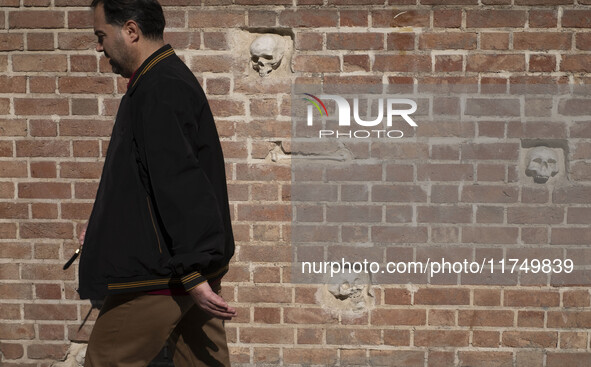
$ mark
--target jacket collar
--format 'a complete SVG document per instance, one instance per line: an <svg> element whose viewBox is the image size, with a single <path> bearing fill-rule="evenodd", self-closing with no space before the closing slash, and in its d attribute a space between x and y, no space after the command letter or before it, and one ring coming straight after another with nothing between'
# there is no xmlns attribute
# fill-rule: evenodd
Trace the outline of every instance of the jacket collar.
<svg viewBox="0 0 591 367"><path fill-rule="evenodd" d="M148 72L157 64L161 61L170 56L176 54L172 48L168 43L148 57L136 71L130 80L128 85L129 85L127 93L132 94L141 78Z"/></svg>

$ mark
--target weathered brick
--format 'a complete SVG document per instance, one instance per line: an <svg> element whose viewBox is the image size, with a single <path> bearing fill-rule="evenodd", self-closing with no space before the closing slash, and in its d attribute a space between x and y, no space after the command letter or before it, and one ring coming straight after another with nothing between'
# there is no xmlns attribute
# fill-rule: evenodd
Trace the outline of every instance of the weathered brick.
<svg viewBox="0 0 591 367"><path fill-rule="evenodd" d="M294 59L294 70L304 72L336 72L340 70L340 59L336 56L312 55L296 55Z"/></svg>
<svg viewBox="0 0 591 367"><path fill-rule="evenodd" d="M172 47L176 49L187 49L196 50L200 48L201 43L201 39L199 33L195 32L177 31L169 31L164 33L164 38L165 42L171 44ZM215 57L212 54L211 57Z"/></svg>
<svg viewBox="0 0 591 367"><path fill-rule="evenodd" d="M571 45L572 33L538 32L515 32L513 36L514 49L521 50L537 50L541 51L546 50L565 50L570 49Z"/></svg>
<svg viewBox="0 0 591 367"><path fill-rule="evenodd" d="M520 310L518 313L518 318L517 325L520 327L535 327L540 328L544 326L544 311L524 311ZM520 335L519 337L518 334L516 338L511 338L515 344L515 339L520 339Z"/></svg>
<svg viewBox="0 0 591 367"><path fill-rule="evenodd" d="M288 307L284 309L284 323L305 324L334 324L338 323L338 319L333 315L327 312L320 309L314 308Z"/></svg>
<svg viewBox="0 0 591 367"><path fill-rule="evenodd" d="M556 348L558 344L558 332L532 331L505 331L502 336L503 340L503 345L510 347L533 348Z"/></svg>
<svg viewBox="0 0 591 367"><path fill-rule="evenodd" d="M248 10L248 18L249 26L254 27L267 27L276 25L277 17L277 13L274 11L264 10L260 10L257 9L253 10Z"/></svg>
<svg viewBox="0 0 591 367"><path fill-rule="evenodd" d="M368 365L377 366L406 367L423 367L425 362L425 353L421 350L386 350L374 349L369 351L369 361Z"/></svg>
<svg viewBox="0 0 591 367"><path fill-rule="evenodd" d="M373 205L365 206L356 205L354 206L349 206L331 205L326 208L326 222L333 222L341 223L348 222L360 222L364 223L373 222L380 222L382 218L382 208Z"/></svg>
<svg viewBox="0 0 591 367"><path fill-rule="evenodd" d="M483 32L480 36L480 48L484 50L505 50L509 49L510 33L500 32Z"/></svg>
<svg viewBox="0 0 591 367"><path fill-rule="evenodd" d="M67 55L49 54L29 54L17 55L19 54L13 56L13 67L14 71L32 71L59 72L67 70Z"/></svg>
<svg viewBox="0 0 591 367"><path fill-rule="evenodd" d="M560 349L584 349L587 344L587 337L586 333L582 332L567 332L563 333L560 333Z"/></svg>
<svg viewBox="0 0 591 367"><path fill-rule="evenodd" d="M503 28L507 27L518 28L522 28L525 24L527 14L525 11L519 10L468 10L466 13L466 26L469 28Z"/></svg>
<svg viewBox="0 0 591 367"><path fill-rule="evenodd" d="M387 72L391 71L408 72L426 72L431 71L431 57L424 55L376 55L373 66L373 71L382 71Z"/></svg>
<svg viewBox="0 0 591 367"><path fill-rule="evenodd" d="M565 9L562 15L561 21L562 23L562 27L573 28L591 28L591 10L581 9Z"/></svg>
<svg viewBox="0 0 591 367"><path fill-rule="evenodd" d="M489 203L510 203L517 202L518 198L518 191L517 187L481 185L465 185L462 190L462 202Z"/></svg>
<svg viewBox="0 0 591 367"><path fill-rule="evenodd" d="M52 33L27 33L27 50L34 51L52 51L54 48L53 42L53 38L54 38Z"/></svg>
<svg viewBox="0 0 591 367"><path fill-rule="evenodd" d="M387 35L387 49L390 50L404 51L405 50L415 50L415 33L392 33Z"/></svg>
<svg viewBox="0 0 591 367"><path fill-rule="evenodd" d="M527 306L538 307L557 307L560 302L560 295L558 292L548 291L521 291L505 290L504 295L504 303L506 306L521 307Z"/></svg>
<svg viewBox="0 0 591 367"><path fill-rule="evenodd" d="M429 25L430 16L429 11L425 10L375 10L371 12L373 27L382 27L386 28L397 27L428 27Z"/></svg>
<svg viewBox="0 0 591 367"><path fill-rule="evenodd" d="M488 54L474 54L468 55L467 64L467 71L482 72L514 71L525 71L525 59L523 55L515 54L490 55Z"/></svg>
<svg viewBox="0 0 591 367"><path fill-rule="evenodd" d="M22 10L20 11L14 11L9 13L9 28L14 29L24 28L29 29L40 29L63 28L65 24L64 12L60 11L54 11Z"/></svg>
<svg viewBox="0 0 591 367"><path fill-rule="evenodd" d="M24 50L24 39L23 34L15 33L4 33L0 35L0 51L7 51Z"/></svg>
<svg viewBox="0 0 591 367"><path fill-rule="evenodd" d="M76 320L77 316L77 310L75 305L68 305L62 304L58 305L54 304L25 304L24 309L24 313L25 319L36 320Z"/></svg>
<svg viewBox="0 0 591 367"><path fill-rule="evenodd" d="M21 344L13 343L9 343L4 342L0 343L0 352L6 359L11 360L15 360L20 358L23 357L24 353L24 349L22 345Z"/></svg>
<svg viewBox="0 0 591 367"><path fill-rule="evenodd" d="M508 310L473 310L458 310L458 326L485 326L506 327L513 326L514 311Z"/></svg>
<svg viewBox="0 0 591 367"><path fill-rule="evenodd" d="M238 180L245 181L290 181L291 177L291 171L289 166L266 165L262 164L239 164L236 168L236 176Z"/></svg>
<svg viewBox="0 0 591 367"><path fill-rule="evenodd" d="M472 227L462 227L462 243L500 244L516 244L518 236L518 228L514 227L479 227L476 226Z"/></svg>
<svg viewBox="0 0 591 367"><path fill-rule="evenodd" d="M300 363L311 365L335 365L337 358L337 349L320 348L308 349L284 348L283 351L284 362L289 364Z"/></svg>
<svg viewBox="0 0 591 367"><path fill-rule="evenodd" d="M419 186L411 185L374 185L372 188L372 193L371 200L374 202L425 202L427 197L425 189Z"/></svg>
<svg viewBox="0 0 591 367"><path fill-rule="evenodd" d="M63 183L37 182L32 182L28 183L18 183L18 193L20 198L46 198L50 199L59 198L70 198L71 194L70 183Z"/></svg>
<svg viewBox="0 0 591 367"><path fill-rule="evenodd" d="M259 286L255 287L244 287L243 289L239 289L238 296L238 301L241 302L255 303L260 302L287 303L291 302L291 290L286 288L269 286Z"/></svg>
<svg viewBox="0 0 591 367"><path fill-rule="evenodd" d="M13 183L11 182L0 182L0 198L4 199L9 198L9 199L14 197L15 187Z"/></svg>
<svg viewBox="0 0 591 367"><path fill-rule="evenodd" d="M13 304L4 303L0 304L0 311L4 320L19 320L21 319L20 310L20 305L18 304Z"/></svg>
<svg viewBox="0 0 591 367"><path fill-rule="evenodd" d="M426 321L426 310L416 309L374 309L371 313L371 324L380 326L387 325L425 325Z"/></svg>
<svg viewBox="0 0 591 367"><path fill-rule="evenodd" d="M471 164L422 164L417 166L417 179L423 181L472 181L474 169Z"/></svg>
<svg viewBox="0 0 591 367"><path fill-rule="evenodd" d="M58 33L58 48L61 50L94 50L96 43L96 36L90 31L86 32L78 32Z"/></svg>
<svg viewBox="0 0 591 367"><path fill-rule="evenodd" d="M30 162L30 172L32 178L57 178L57 166L55 162L45 161L41 161L39 162Z"/></svg>
<svg viewBox="0 0 591 367"><path fill-rule="evenodd" d="M564 218L564 208L541 207L543 208L535 207L526 207L521 207L507 208L507 223L522 224L558 224L563 222Z"/></svg>
<svg viewBox="0 0 591 367"><path fill-rule="evenodd" d="M66 222L21 222L20 224L19 231L21 238L28 239L38 238L57 239L69 239L73 238L73 228L72 223Z"/></svg>
<svg viewBox="0 0 591 367"><path fill-rule="evenodd" d="M70 55L70 71L75 72L97 72L97 60L96 56L90 55Z"/></svg>
<svg viewBox="0 0 591 367"><path fill-rule="evenodd" d="M557 14L556 10L550 10L532 9L529 13L529 24L530 28L553 28L557 26Z"/></svg>
<svg viewBox="0 0 591 367"><path fill-rule="evenodd" d="M81 93L92 94L101 93L106 94L114 92L113 79L108 77L60 77L58 80L58 87L61 93Z"/></svg>
<svg viewBox="0 0 591 367"><path fill-rule="evenodd" d="M55 93L56 89L56 78L54 77L33 76L29 78L29 86L30 92L35 93Z"/></svg>
<svg viewBox="0 0 591 367"><path fill-rule="evenodd" d="M93 15L92 10L88 9L89 10L69 10L67 15L68 17L68 28L73 29L92 28L93 24Z"/></svg>
<svg viewBox="0 0 591 367"><path fill-rule="evenodd" d="M339 13L340 13L340 27L365 27L368 25L369 13L370 12L359 9L350 9L352 10L345 9L341 9Z"/></svg>
<svg viewBox="0 0 591 367"><path fill-rule="evenodd" d="M60 177L65 178L85 178L83 179L93 178L98 179L101 175L103 164L100 162L62 162L60 165Z"/></svg>
<svg viewBox="0 0 591 367"><path fill-rule="evenodd" d="M227 50L229 48L226 36L226 33L222 32L204 32L203 37L204 41L204 45L206 49L217 50Z"/></svg>
<svg viewBox="0 0 591 367"><path fill-rule="evenodd" d="M433 50L456 49L468 50L476 48L477 42L477 33L459 32L455 33L450 32L446 33L424 33L419 36L419 49Z"/></svg>
<svg viewBox="0 0 591 367"><path fill-rule="evenodd" d="M293 332L290 328L284 327L280 328L260 327L240 327L240 341L246 343L260 343L273 344L277 343L282 344L292 344L294 341Z"/></svg>
<svg viewBox="0 0 591 367"><path fill-rule="evenodd" d="M188 28L206 28L219 27L223 24L224 28L245 26L245 11L221 10L199 10L192 10L188 11Z"/></svg>
<svg viewBox="0 0 591 367"><path fill-rule="evenodd" d="M468 331L460 330L416 330L414 334L414 344L417 346L425 346L430 347L449 346L460 347L468 345L469 333Z"/></svg>
<svg viewBox="0 0 591 367"><path fill-rule="evenodd" d="M0 161L0 177L7 178L12 178L27 177L27 166L25 161L14 161Z"/></svg>
<svg viewBox="0 0 591 367"><path fill-rule="evenodd" d="M64 359L69 348L69 344L64 343L62 344L33 344L27 346L27 354L29 358L34 359L51 359L60 360Z"/></svg>
<svg viewBox="0 0 591 367"><path fill-rule="evenodd" d="M548 72L555 71L557 63L556 61L556 57L552 55L530 55L529 66L529 71L534 72Z"/></svg>
<svg viewBox="0 0 591 367"><path fill-rule="evenodd" d="M563 5L571 5L573 4L573 0L516 0L514 5L535 5L544 6Z"/></svg>
<svg viewBox="0 0 591 367"><path fill-rule="evenodd" d="M59 115L67 115L69 112L69 107L68 100L64 98L15 98L14 103L15 113L18 115L50 115L54 114Z"/></svg>
<svg viewBox="0 0 591 367"><path fill-rule="evenodd" d="M547 323L549 328L589 328L591 324L591 312L585 311L549 311L547 317Z"/></svg>
<svg viewBox="0 0 591 367"><path fill-rule="evenodd" d="M563 188L556 189L553 193L552 198L552 202L560 204L569 203L575 203L580 204L591 203L591 187L581 186L571 186Z"/></svg>
<svg viewBox="0 0 591 367"><path fill-rule="evenodd" d="M42 324L39 327L39 338L42 340L63 340L65 336L65 329L64 325Z"/></svg>
<svg viewBox="0 0 591 367"><path fill-rule="evenodd" d="M463 56L459 55L436 55L435 58L435 72L451 72L462 71L463 67Z"/></svg>
<svg viewBox="0 0 591 367"><path fill-rule="evenodd" d="M328 329L326 333L326 344L347 345L377 345L381 344L381 333L379 330L363 329L352 329L341 328L337 329Z"/></svg>
<svg viewBox="0 0 591 367"><path fill-rule="evenodd" d="M32 340L35 336L35 332L33 323L10 323L4 322L0 324L0 338L6 340Z"/></svg>
<svg viewBox="0 0 591 367"><path fill-rule="evenodd" d="M475 0L421 0L421 4L424 5L477 5L479 1Z"/></svg>
<svg viewBox="0 0 591 367"><path fill-rule="evenodd" d="M576 244L582 245L591 241L591 229L587 228L553 228L551 234L551 239L550 243L555 245Z"/></svg>
<svg viewBox="0 0 591 367"><path fill-rule="evenodd" d="M420 223L471 223L472 219L472 208L467 206L462 207L446 206L440 206L438 207L419 207L418 210L417 221Z"/></svg>
<svg viewBox="0 0 591 367"><path fill-rule="evenodd" d="M427 239L427 227L415 227L393 226L373 226L371 229L371 237L374 242L389 243L387 244L398 243L424 243Z"/></svg>
<svg viewBox="0 0 591 367"><path fill-rule="evenodd" d="M464 304L466 305L470 303L470 293L469 289L434 288L421 288L415 293L414 300L415 304L442 305L459 305Z"/></svg>
<svg viewBox="0 0 591 367"><path fill-rule="evenodd" d="M564 307L588 307L590 304L590 293L586 290L569 290L571 291L566 291L562 294Z"/></svg>
<svg viewBox="0 0 591 367"><path fill-rule="evenodd" d="M490 289L474 289L474 305L487 306L500 306L500 298L501 294L500 290Z"/></svg>
<svg viewBox="0 0 591 367"><path fill-rule="evenodd" d="M299 9L297 10L284 10L280 12L278 20L279 24L283 26L294 27L336 27L338 23L338 14L336 9Z"/></svg>
<svg viewBox="0 0 591 367"><path fill-rule="evenodd" d="M17 157L62 157L69 156L70 152L68 141L52 140L41 140L37 141L31 140L16 141L16 153Z"/></svg>
<svg viewBox="0 0 591 367"><path fill-rule="evenodd" d="M572 72L591 72L591 62L586 55L580 55L574 54L576 55L564 55L560 67L561 71Z"/></svg>
<svg viewBox="0 0 591 367"><path fill-rule="evenodd" d="M23 5L27 7L31 7L35 6L36 7L46 7L50 5L52 1L48 0L23 0Z"/></svg>
<svg viewBox="0 0 591 367"><path fill-rule="evenodd" d="M330 50L378 50L383 49L384 37L382 33L329 33L327 36L326 47Z"/></svg>

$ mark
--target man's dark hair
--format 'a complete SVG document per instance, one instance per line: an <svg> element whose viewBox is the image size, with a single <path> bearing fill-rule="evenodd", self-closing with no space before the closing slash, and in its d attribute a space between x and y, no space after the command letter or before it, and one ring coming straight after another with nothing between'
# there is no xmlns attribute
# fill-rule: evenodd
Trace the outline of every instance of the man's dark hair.
<svg viewBox="0 0 591 367"><path fill-rule="evenodd" d="M123 26L129 20L135 21L144 35L149 39L155 40L159 40L163 39L163 33L165 26L165 19L161 5L155 0L92 0L91 8L95 8L102 3L104 9L106 23L112 25Z"/></svg>

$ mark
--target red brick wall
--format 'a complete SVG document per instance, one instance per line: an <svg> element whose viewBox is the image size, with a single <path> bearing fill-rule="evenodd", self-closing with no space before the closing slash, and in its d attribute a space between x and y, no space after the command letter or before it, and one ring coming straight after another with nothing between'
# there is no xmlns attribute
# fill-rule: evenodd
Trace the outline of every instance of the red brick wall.
<svg viewBox="0 0 591 367"><path fill-rule="evenodd" d="M591 0L163 0L169 28L166 36L199 77L209 97L223 143L238 252L224 287L224 295L238 309L239 317L226 325L235 363L350 365L359 364L414 366L591 366L590 336L591 318L590 294L587 287L418 286L411 289L401 285L374 286L375 306L354 320L336 319L318 305L315 294L319 286L290 284L290 161L272 161L270 151L287 148L290 137L290 87L293 82L419 83L442 81L493 84L533 82L586 84L591 66ZM117 104L127 82L110 74L109 64L95 52L88 0L0 0L0 361L3 366L45 366L64 357L71 340L85 341L97 312L93 311L85 328L79 329L91 306L76 297L77 264L64 272L60 268L77 247L75 237L90 212ZM252 84L245 77L249 56L232 52L231 30L268 28L292 30L295 37L290 76ZM585 123L557 135L568 140L574 177L583 186L566 191L563 203L587 204L567 212L567 223L589 224L589 198L591 130ZM590 227L563 228L560 237L577 238L589 245ZM484 156L476 154L474 167L479 177L496 175ZM547 227L533 233L523 225L521 234L549 236ZM448 147L434 145L423 148L444 154ZM490 202L495 203L494 193L484 186ZM446 171L429 173L444 178Z"/></svg>

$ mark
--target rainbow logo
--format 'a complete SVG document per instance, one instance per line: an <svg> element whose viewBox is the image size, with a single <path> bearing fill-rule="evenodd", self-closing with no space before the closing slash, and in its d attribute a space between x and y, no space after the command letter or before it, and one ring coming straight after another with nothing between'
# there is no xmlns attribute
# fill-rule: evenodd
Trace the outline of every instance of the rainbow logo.
<svg viewBox="0 0 591 367"><path fill-rule="evenodd" d="M322 101L317 97L313 95L308 93L303 93L306 95L313 98L314 100L307 98L302 98L302 99L311 103L315 106L322 116L323 116L323 112L321 108L319 107L322 106L323 110L327 117L328 117L328 113L326 107ZM318 103L314 102L317 101ZM320 106L319 106L318 104L320 104ZM308 107L311 108L311 107L312 106Z"/></svg>

